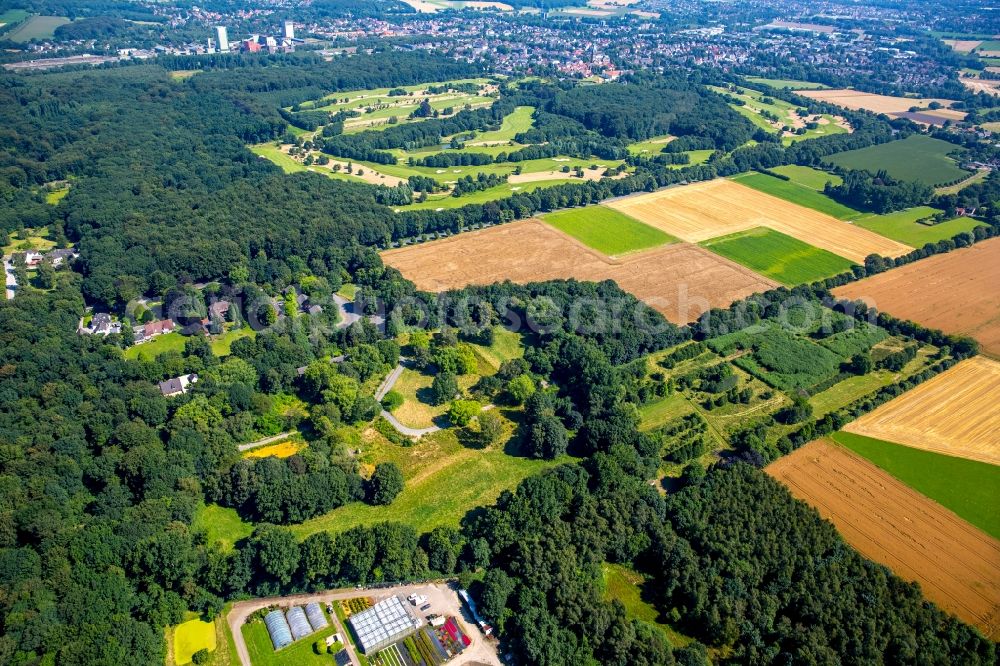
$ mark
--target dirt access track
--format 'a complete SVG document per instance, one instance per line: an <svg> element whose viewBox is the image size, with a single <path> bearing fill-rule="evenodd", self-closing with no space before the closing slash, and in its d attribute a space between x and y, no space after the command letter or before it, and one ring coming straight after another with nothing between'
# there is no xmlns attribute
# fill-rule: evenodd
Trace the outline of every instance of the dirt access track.
<svg viewBox="0 0 1000 666"><path fill-rule="evenodd" d="M1000 358L1000 238L994 238L945 254L940 254L834 289L834 295L843 299L861 300L896 317L913 321L929 328L939 329L949 333L971 336L978 341L986 354Z"/></svg>
<svg viewBox="0 0 1000 666"><path fill-rule="evenodd" d="M685 324L695 320L705 311L714 307L726 307L736 300L778 286L774 282L697 246L684 243L676 243L614 259L593 250L536 219L528 219L427 243L386 251L381 254L384 263L398 269L422 291L440 292L472 285L486 285L507 280L518 283L574 278L578 280L599 282L610 279L676 324Z"/></svg>
<svg viewBox="0 0 1000 666"><path fill-rule="evenodd" d="M769 228L861 264L869 254L896 257L910 252L913 248L811 209L800 206L726 179L717 179L684 186L672 187L651 193L631 196L608 202L606 205L685 241L696 243L758 227Z"/></svg>
<svg viewBox="0 0 1000 666"><path fill-rule="evenodd" d="M978 628L993 641L1000 636L1000 542L970 525L948 510L905 485L867 460L827 440L817 440L770 464L764 471L787 486L793 495L816 508L821 516L831 521L846 541L866 557L887 566L901 578L919 583L925 596L939 606Z"/></svg>
<svg viewBox="0 0 1000 666"><path fill-rule="evenodd" d="M1000 362L978 356L960 363L847 425L845 431L939 453L1000 465Z"/></svg>

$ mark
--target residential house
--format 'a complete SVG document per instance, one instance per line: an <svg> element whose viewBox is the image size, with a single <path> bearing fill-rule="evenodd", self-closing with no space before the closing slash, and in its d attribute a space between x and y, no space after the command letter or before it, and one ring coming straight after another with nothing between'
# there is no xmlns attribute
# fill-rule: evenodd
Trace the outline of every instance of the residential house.
<svg viewBox="0 0 1000 666"><path fill-rule="evenodd" d="M155 337L162 334L171 332L175 329L175 325L172 320L167 319L163 320L151 322L139 326L134 329L135 342L138 343L146 342Z"/></svg>
<svg viewBox="0 0 1000 666"><path fill-rule="evenodd" d="M188 386L198 381L198 376L195 374L184 375L167 380L158 384L159 389L164 397L172 397L184 394L188 391Z"/></svg>

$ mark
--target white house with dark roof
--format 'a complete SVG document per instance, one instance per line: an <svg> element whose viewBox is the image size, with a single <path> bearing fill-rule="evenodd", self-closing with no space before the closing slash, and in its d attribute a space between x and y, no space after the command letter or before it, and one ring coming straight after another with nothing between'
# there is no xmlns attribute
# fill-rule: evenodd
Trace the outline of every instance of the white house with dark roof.
<svg viewBox="0 0 1000 666"><path fill-rule="evenodd" d="M188 391L188 386L198 381L197 373L196 374L184 375L167 380L158 384L159 389L164 397L172 397L184 394Z"/></svg>

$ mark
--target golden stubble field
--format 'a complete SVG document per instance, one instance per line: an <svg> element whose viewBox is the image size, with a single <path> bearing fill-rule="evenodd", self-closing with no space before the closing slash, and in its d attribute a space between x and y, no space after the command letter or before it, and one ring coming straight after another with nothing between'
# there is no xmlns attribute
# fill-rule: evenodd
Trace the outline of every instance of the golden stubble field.
<svg viewBox="0 0 1000 666"><path fill-rule="evenodd" d="M901 578L919 583L925 596L941 607L978 628L995 641L1000 634L1000 543L935 502L905 485L867 460L827 440L817 440L770 464L764 471L788 487L793 496L810 504L833 523L844 539L866 557L887 566Z"/></svg>
<svg viewBox="0 0 1000 666"><path fill-rule="evenodd" d="M927 327L972 337L979 342L984 352L995 357L1000 356L1000 238L994 238L944 254L940 254L834 289L833 294L839 298L861 300L896 317L913 321Z"/></svg>
<svg viewBox="0 0 1000 666"><path fill-rule="evenodd" d="M954 104L954 100L935 98L914 98L889 96L863 92L849 89L819 89L817 90L804 90L796 91L797 95L835 104L854 110L862 109L878 113L891 114L908 112L911 107L926 107L932 102L937 102L946 108Z"/></svg>
<svg viewBox="0 0 1000 666"><path fill-rule="evenodd" d="M911 247L811 209L800 206L726 179L718 179L610 201L606 205L685 241L696 243L757 227L766 227L859 263L872 253L893 257L911 252Z"/></svg>
<svg viewBox="0 0 1000 666"><path fill-rule="evenodd" d="M1000 362L978 356L963 361L846 426L844 431L945 454L1000 465Z"/></svg>
<svg viewBox="0 0 1000 666"><path fill-rule="evenodd" d="M381 255L385 263L396 268L422 290L436 292L473 285L486 285L507 280L517 283L573 278L585 281L614 280L622 289L631 293L677 324L689 323L712 307L725 307L744 297L773 288L777 283L695 245L676 243L614 259L593 250L539 220L528 219L418 245L384 251Z"/></svg>

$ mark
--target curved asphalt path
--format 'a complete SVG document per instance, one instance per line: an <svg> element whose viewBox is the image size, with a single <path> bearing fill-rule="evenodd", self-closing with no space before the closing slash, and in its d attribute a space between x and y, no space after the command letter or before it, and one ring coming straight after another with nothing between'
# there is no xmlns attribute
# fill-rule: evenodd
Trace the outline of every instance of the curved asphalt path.
<svg viewBox="0 0 1000 666"><path fill-rule="evenodd" d="M418 438L424 435L441 430L439 426L433 426L421 429L417 429L406 426L401 423L388 411L383 409L381 415L401 434L405 436ZM409 360L401 357L398 365L389 374L379 387L375 394L376 400L381 401L384 397L392 388L398 380L405 367L404 363Z"/></svg>

